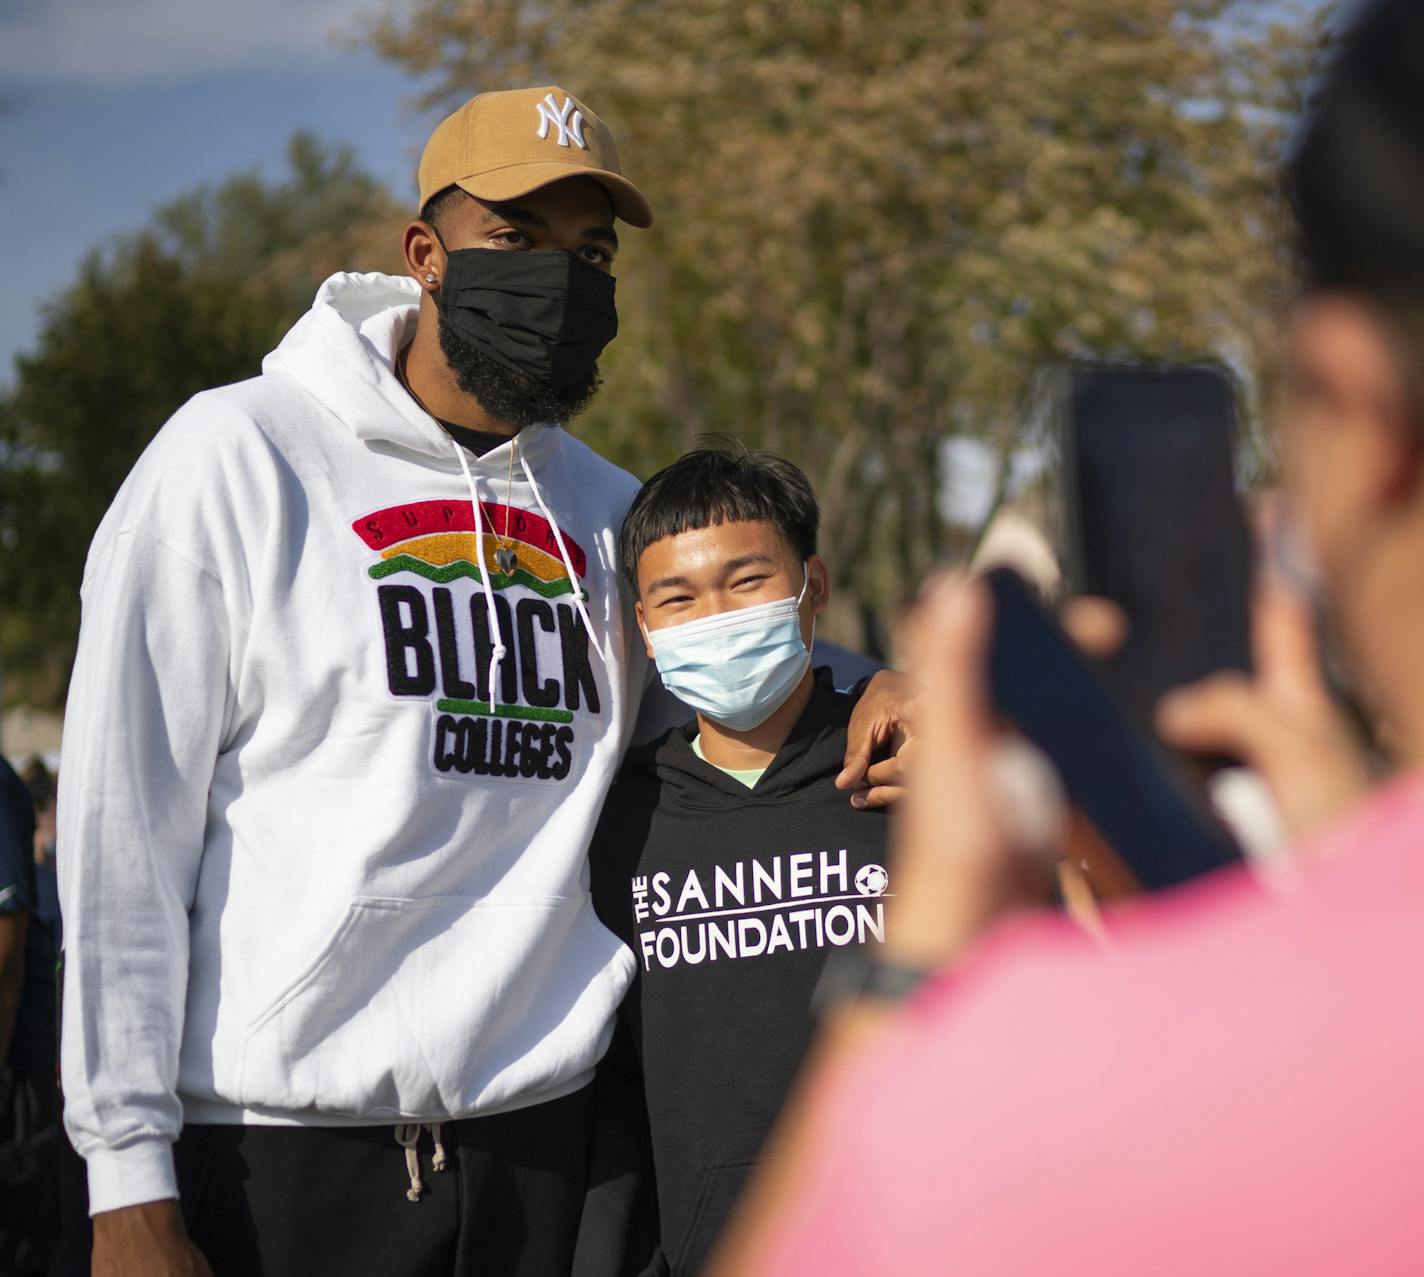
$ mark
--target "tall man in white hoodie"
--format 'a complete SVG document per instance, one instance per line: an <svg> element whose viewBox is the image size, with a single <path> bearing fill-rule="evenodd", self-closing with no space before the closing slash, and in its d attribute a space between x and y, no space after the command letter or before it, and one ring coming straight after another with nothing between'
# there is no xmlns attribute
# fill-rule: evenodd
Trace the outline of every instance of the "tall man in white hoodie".
<svg viewBox="0 0 1424 1277"><path fill-rule="evenodd" d="M642 228L653 218L597 115L560 88L477 96L437 128L420 163L422 217L404 232L410 278L337 274L252 380L198 395L169 421L136 465L95 536L83 582L83 626L67 712L60 808L66 955L63 1061L67 1125L89 1168L96 1273L383 1273L565 1273L582 1198L589 1081L634 962L591 911L584 854L605 793L629 739L646 671L618 577L615 533L638 484L558 427L594 393L598 353L614 334L615 218Z"/></svg>
<svg viewBox="0 0 1424 1277"><path fill-rule="evenodd" d="M59 838L67 955L62 1056L68 1130L88 1163L97 1274L361 1274L566 1274L583 1199L592 1074L635 963L590 909L585 850L637 713L647 665L617 567L616 532L639 484L560 429L595 392L598 355L614 334L615 221L649 226L649 204L621 172L613 140L598 116L560 88L479 95L436 128L420 162L421 217L404 232L409 277L334 275L253 380L197 395L167 423L135 467L95 536L83 582L83 624L66 717ZM863 697L851 733L854 777L898 706L892 685Z"/></svg>

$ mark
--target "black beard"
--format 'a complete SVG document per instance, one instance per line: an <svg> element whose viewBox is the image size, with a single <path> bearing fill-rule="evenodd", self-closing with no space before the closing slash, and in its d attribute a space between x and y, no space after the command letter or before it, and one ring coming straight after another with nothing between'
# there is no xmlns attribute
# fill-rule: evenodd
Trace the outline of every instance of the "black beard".
<svg viewBox="0 0 1424 1277"><path fill-rule="evenodd" d="M489 356L438 316L437 329L439 346L461 390L474 399L487 414L517 431L536 424L567 422L584 410L592 400L601 384L601 378L596 367L586 378L570 386L552 386L510 369Z"/></svg>

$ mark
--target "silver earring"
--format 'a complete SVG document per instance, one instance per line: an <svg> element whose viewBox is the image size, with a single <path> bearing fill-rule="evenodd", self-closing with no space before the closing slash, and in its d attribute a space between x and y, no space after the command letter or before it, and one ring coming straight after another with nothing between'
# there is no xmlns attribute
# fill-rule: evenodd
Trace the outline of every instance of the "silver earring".
<svg viewBox="0 0 1424 1277"><path fill-rule="evenodd" d="M425 277L426 282L435 283L435 276L432 274L427 274Z"/></svg>

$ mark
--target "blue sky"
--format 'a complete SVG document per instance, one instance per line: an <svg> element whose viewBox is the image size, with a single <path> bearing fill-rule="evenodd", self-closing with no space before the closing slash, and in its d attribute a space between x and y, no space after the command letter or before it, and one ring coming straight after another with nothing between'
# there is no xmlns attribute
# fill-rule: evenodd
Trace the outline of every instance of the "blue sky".
<svg viewBox="0 0 1424 1277"><path fill-rule="evenodd" d="M412 110L419 83L367 53L350 51L333 35L351 29L379 0L0 0L0 95L9 105L0 116L0 279L5 280L0 315L0 383L10 379L13 356L35 340L42 305L71 281L83 252L115 233L140 227L154 207L200 183L254 167L274 175L282 172L284 147L294 129L308 128L327 141L352 143L365 169L414 199L413 173L420 145L434 120Z"/></svg>

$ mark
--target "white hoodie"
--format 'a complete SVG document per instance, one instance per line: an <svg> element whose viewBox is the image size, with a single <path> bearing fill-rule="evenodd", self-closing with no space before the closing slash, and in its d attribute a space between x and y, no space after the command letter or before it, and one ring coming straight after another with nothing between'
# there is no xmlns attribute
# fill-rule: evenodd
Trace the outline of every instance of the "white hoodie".
<svg viewBox="0 0 1424 1277"><path fill-rule="evenodd" d="M88 1166L93 1211L176 1195L170 1147L183 1122L367 1124L444 1120L528 1106L578 1089L602 1053L634 960L591 912L585 854L598 813L630 734L646 663L616 569L615 534L638 483L557 427L533 427L478 460L469 459L400 386L391 362L414 328L418 290L410 279L334 275L253 380L196 396L166 424L134 468L94 538L83 581L83 623L65 723L59 841L66 958L62 1064L67 1128Z"/></svg>

